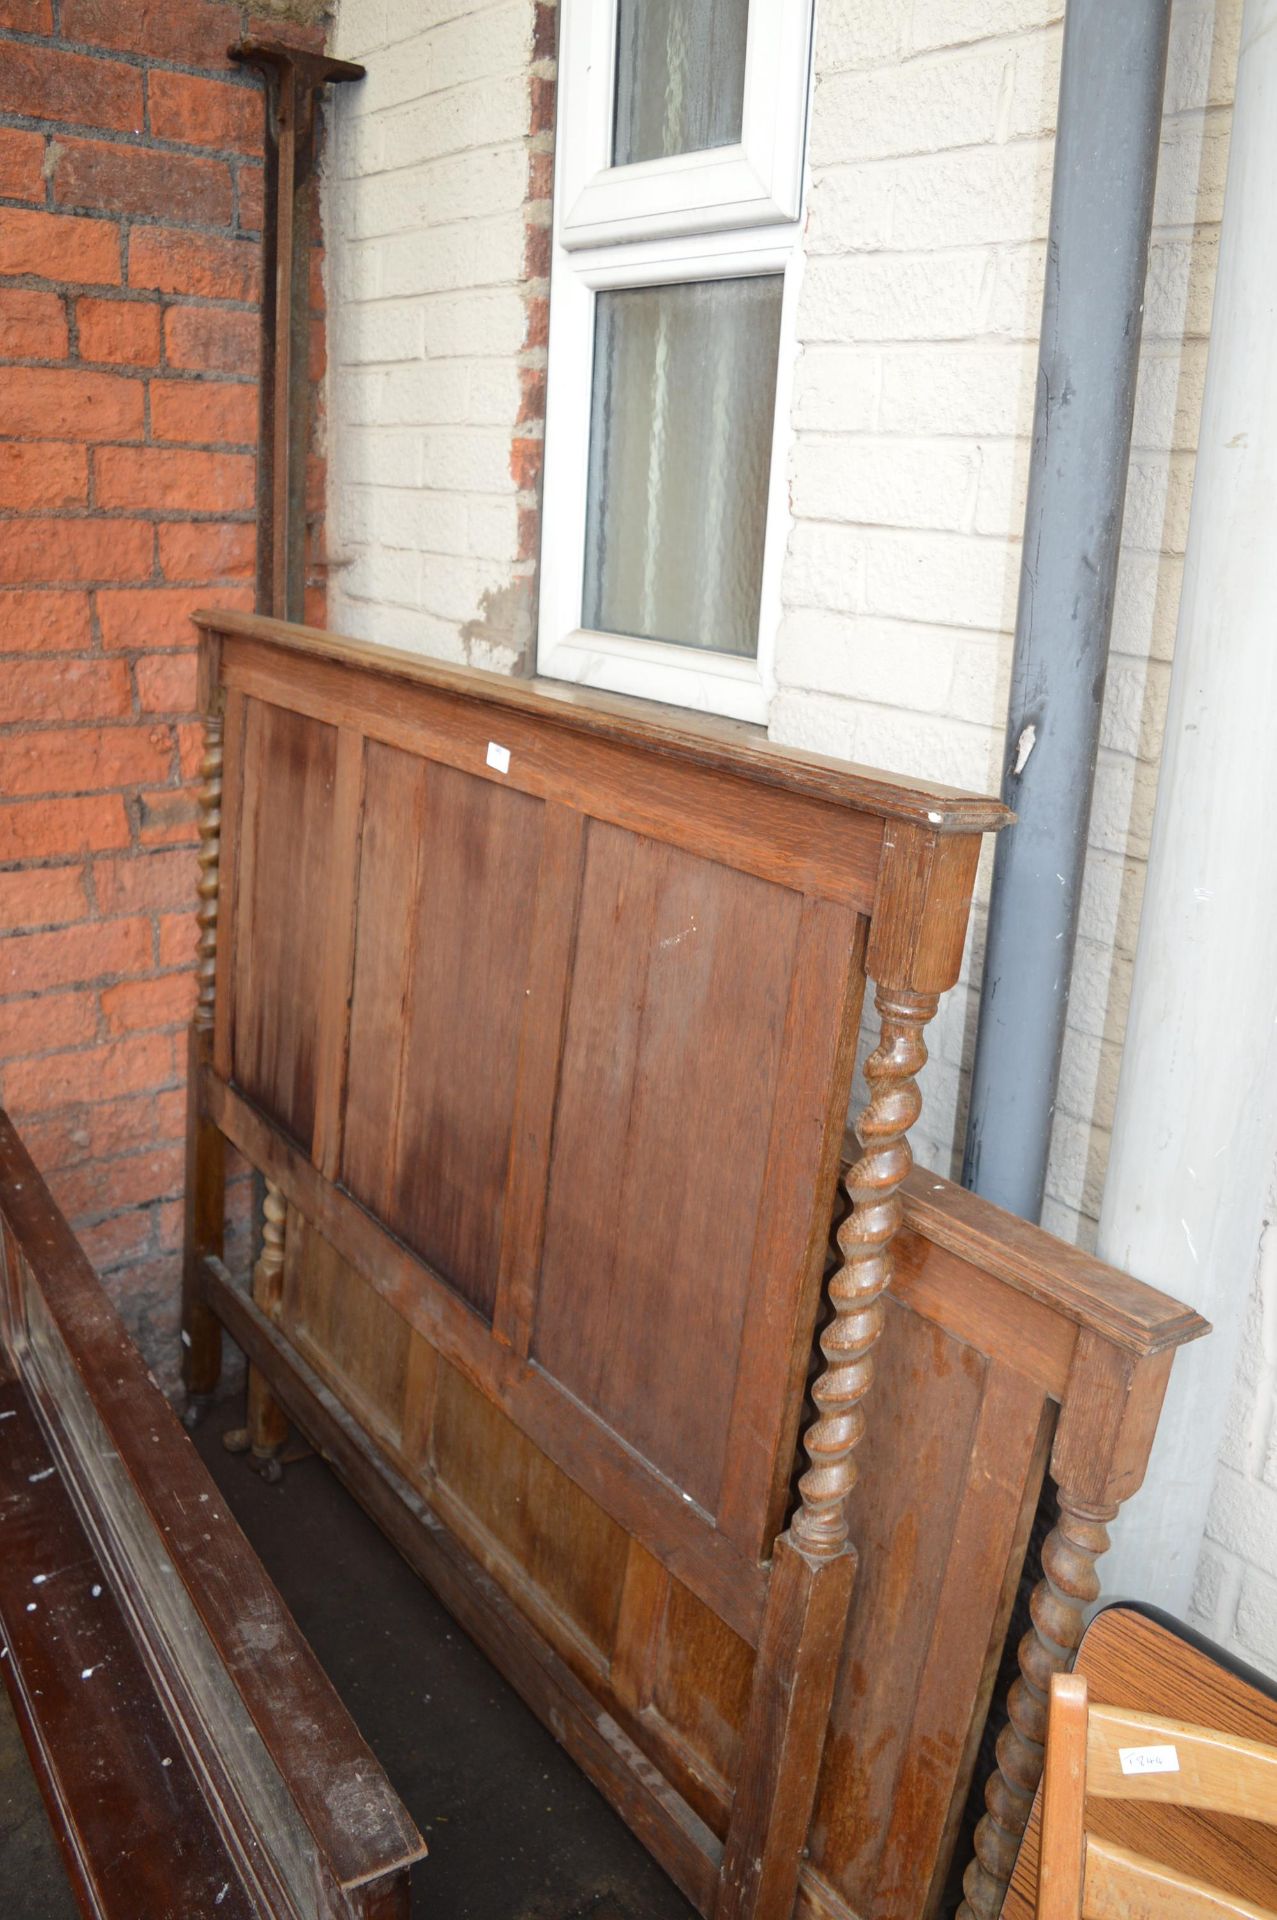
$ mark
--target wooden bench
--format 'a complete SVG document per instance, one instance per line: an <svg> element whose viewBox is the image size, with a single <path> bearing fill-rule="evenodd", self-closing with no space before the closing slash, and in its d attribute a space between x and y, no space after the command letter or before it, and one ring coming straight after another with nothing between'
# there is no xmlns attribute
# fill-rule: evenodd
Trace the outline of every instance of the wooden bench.
<svg viewBox="0 0 1277 1920"><path fill-rule="evenodd" d="M0 1117L0 1662L81 1908L106 1920L339 1920L391 1920L408 1912L408 1869L425 1848L208 1477L184 1432L130 1342L7 1117Z"/></svg>
<svg viewBox="0 0 1277 1920"><path fill-rule="evenodd" d="M1140 1481L1174 1348L1205 1330L1195 1314L909 1165L925 1025L959 969L980 836L1008 818L998 803L771 747L755 730L562 687L464 671L253 617L200 616L205 712L200 1000L192 1033L185 1319L188 1387L213 1388L223 1323L250 1356L250 1438L266 1457L298 1423L706 1915L921 1920L939 1900L1048 1463L1061 1495L1015 1710L969 1896L982 1918L1001 1896L1032 1756L1024 1703L1076 1639L1108 1521ZM266 1179L263 1248L250 1281L222 1265L223 1151L230 1141ZM834 1262L827 1259L866 974L881 1023Z"/></svg>

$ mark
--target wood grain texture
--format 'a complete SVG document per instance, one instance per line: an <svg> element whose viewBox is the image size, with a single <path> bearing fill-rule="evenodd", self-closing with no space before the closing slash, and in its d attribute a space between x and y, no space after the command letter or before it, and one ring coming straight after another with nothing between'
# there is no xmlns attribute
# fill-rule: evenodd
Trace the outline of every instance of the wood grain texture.
<svg viewBox="0 0 1277 1920"><path fill-rule="evenodd" d="M326 915L329 932L318 989L316 1094L312 1157L326 1178L336 1178L342 1161L346 1078L348 1064L357 885L362 843L365 759L363 739L345 726L338 731L332 819L333 855L329 870L329 890Z"/></svg>
<svg viewBox="0 0 1277 1920"><path fill-rule="evenodd" d="M1109 1345L1140 1356L1150 1356L1204 1336L1210 1329L1199 1314L1163 1293L929 1170L914 1169L906 1176L901 1191L907 1225L932 1247L944 1249L976 1270L995 1278L1016 1294L1040 1303L1058 1320L1089 1328ZM847 1143L845 1160L854 1157L854 1143Z"/></svg>
<svg viewBox="0 0 1277 1920"><path fill-rule="evenodd" d="M317 1013L328 939L329 878L338 732L282 708L252 702L248 708L245 747L245 793L236 920L233 1045L234 1079L309 1150L314 1128L318 1072Z"/></svg>
<svg viewBox="0 0 1277 1920"><path fill-rule="evenodd" d="M726 1457L726 1439L750 1290L754 1226L762 1198L801 909L797 896L596 823L589 830L546 1209L545 1233L532 1352L537 1364L709 1514L717 1510ZM788 1265L792 1277L806 1249L806 1222Z"/></svg>
<svg viewBox="0 0 1277 1920"><path fill-rule="evenodd" d="M126 1604L135 1643L207 1800L241 1862L251 1863L263 1913L305 1912L326 1900L360 1915L393 1884L406 1897L405 1867L423 1851L418 1836L228 1513L155 1382L132 1346L7 1117L0 1115L0 1210L6 1229L6 1269L18 1294L9 1316L10 1355L117 1596Z"/></svg>
<svg viewBox="0 0 1277 1920"><path fill-rule="evenodd" d="M411 1334L406 1324L311 1225L296 1208L289 1207L282 1292L278 1314L272 1316L298 1348L378 1436L392 1445L407 1444L407 1434L424 1426L426 1416L420 1406L407 1407ZM428 1390L429 1381L417 1381L418 1395ZM410 1411L414 1425L405 1427Z"/></svg>
<svg viewBox="0 0 1277 1920"><path fill-rule="evenodd" d="M777 1541L723 1860L714 1920L788 1920L793 1910L824 1745L832 1690L857 1565L849 1550L835 1558L812 1559L797 1549L791 1532Z"/></svg>
<svg viewBox="0 0 1277 1920"><path fill-rule="evenodd" d="M7 1657L0 1664L81 1910L102 1920L138 1920L138 1915L175 1913L248 1920L261 1912L213 1818L179 1737L167 1719L119 1606L19 1384L0 1382L0 1629Z"/></svg>
<svg viewBox="0 0 1277 1920"><path fill-rule="evenodd" d="M371 677L435 690L514 714L522 714L577 734L651 747L716 771L729 771L762 784L798 791L949 832L978 833L1000 828L1013 817L998 801L930 783L921 783L769 742L758 728L545 680L531 681L448 665L405 652L245 614L209 610L195 613L195 624L226 648L231 668L255 641L283 683L296 676L298 660L331 662L360 685Z"/></svg>
<svg viewBox="0 0 1277 1920"><path fill-rule="evenodd" d="M287 1208L280 1190L268 1180L264 1193L261 1249L253 1271L253 1293L258 1306L272 1319L279 1320L285 1262ZM282 1447L288 1436L288 1419L272 1398L262 1377L250 1366L247 1387L247 1430L253 1452L259 1458L266 1458Z"/></svg>
<svg viewBox="0 0 1277 1920"><path fill-rule="evenodd" d="M1277 1920L1277 1910L1254 1905L1225 1890L1205 1883L1195 1874L1181 1874L1132 1851L1092 1837L1087 1840L1082 1911L1086 1920L1145 1920L1145 1916L1156 1916L1156 1920Z"/></svg>
<svg viewBox="0 0 1277 1920"><path fill-rule="evenodd" d="M188 1034L186 1056L188 1095L185 1140L185 1173L183 1197L183 1245L180 1314L183 1383L189 1395L208 1395L214 1390L221 1372L221 1331L204 1298L201 1262L206 1255L222 1256L224 1237L225 1203L225 1140L204 1109L201 1091L205 1069L211 1064L210 1034L192 1024Z"/></svg>
<svg viewBox="0 0 1277 1920"><path fill-rule="evenodd" d="M788 1499L834 1204L842 1126L850 1097L863 991L864 922L830 903L807 901L800 924L775 1093L767 1160L751 1258L752 1274L727 1440L717 1523L748 1552L766 1559L783 1522ZM813 1097L815 1088L824 1088L824 1101Z"/></svg>
<svg viewBox="0 0 1277 1920"><path fill-rule="evenodd" d="M1059 1400L1053 1459L1071 1526L1108 1513L1138 1482L1172 1349L1201 1326L1155 1294L1121 1286L907 1178L924 1025L959 966L981 831L1007 820L1000 805L772 749L757 733L611 699L483 676L238 616L206 638L205 678L247 711L232 1017L236 1085L201 1061L199 1099L317 1238L287 1281L279 1325L204 1258L212 1299L292 1415L311 1424L385 1526L437 1581L705 1910L788 1920L791 1909L922 1920L951 1846ZM316 786L319 851L290 934L325 949L314 978L289 975L314 1058L293 1047L288 1092L239 1070L278 1003L281 966L253 822L289 812L288 787ZM845 1112L865 972L884 1019L823 1342L799 1508L781 1547ZM305 755L262 751L266 716L284 709ZM860 1602L843 1630L853 1559L863 1548ZM885 1432L863 1422L875 1365ZM259 973L240 974L246 909ZM333 799L315 773L333 740ZM1066 1539L1050 1549L1067 1585Z"/></svg>
<svg viewBox="0 0 1277 1920"><path fill-rule="evenodd" d="M1084 1830L1088 1732L1088 1702L1085 1678L1063 1673L1053 1676L1049 1697L1048 1732L1043 1774L1044 1846L1039 1876L1038 1920L1081 1920L1087 1851Z"/></svg>
<svg viewBox="0 0 1277 1920"><path fill-rule="evenodd" d="M757 784L730 766L707 770L697 758L650 750L640 741L624 743L547 728L539 718L508 713L424 687L345 672L319 659L294 663L282 678L268 651L248 642L229 671L228 688L267 704L282 701L317 724L357 726L369 741L428 757L430 761L550 803L563 804L623 830L643 834L739 871L868 913L875 901L883 830L880 818L768 782ZM486 754L493 743L511 754L507 772L493 773Z"/></svg>
<svg viewBox="0 0 1277 1920"><path fill-rule="evenodd" d="M1095 1616L1081 1641L1073 1671L1086 1679L1091 1701L1127 1714L1172 1716L1270 1749L1277 1746L1277 1705L1270 1682L1214 1658L1209 1647L1179 1633L1173 1623L1128 1607L1110 1606ZM1243 1900L1265 1908L1277 1907L1277 1827L1260 1820L1136 1797L1111 1798L1088 1795L1084 1809L1087 1833L1167 1863L1173 1870L1234 1889ZM1033 1920L1036 1904L1041 1824L1040 1794L1035 1800L1006 1898L1005 1920Z"/></svg>
<svg viewBox="0 0 1277 1920"><path fill-rule="evenodd" d="M378 747L369 750L351 1018L344 1177L350 1189L488 1318L495 1302L520 1040L524 1022L544 809L524 794ZM394 1033L386 1033L387 1008L398 1013ZM415 825L417 837L403 832L405 817Z"/></svg>
<svg viewBox="0 0 1277 1920"><path fill-rule="evenodd" d="M911 1722L939 1620L938 1609L963 1505L988 1374L981 1357L889 1302L877 1357L877 1416L866 1431L864 1470L849 1501L848 1517L861 1565L845 1638L811 1832L812 1861L856 1912L872 1915L900 1772L908 1765ZM931 1758L938 1772L955 1766L965 1726L928 1726L928 1735L940 1741ZM926 1486L925 1503L914 1491Z"/></svg>
<svg viewBox="0 0 1277 1920"><path fill-rule="evenodd" d="M503 1204L494 1322L496 1336L522 1356L529 1351L542 1257L547 1185L583 866L585 823L580 813L550 802L546 813L528 962L528 980L519 1039L507 1180Z"/></svg>
<svg viewBox="0 0 1277 1920"><path fill-rule="evenodd" d="M537 1446L566 1471L628 1531L636 1535L744 1637L752 1641L759 1633L767 1570L744 1558L732 1541L706 1524L696 1508L540 1371L493 1340L484 1321L353 1199L325 1181L283 1133L213 1075L205 1078L209 1110L221 1129L251 1163L270 1175L286 1195L398 1313L491 1400L509 1414Z"/></svg>
<svg viewBox="0 0 1277 1920"><path fill-rule="evenodd" d="M196 957L197 992L195 1023L199 1031L212 1031L216 993L217 943L224 722L221 708L206 715L204 726L204 750L199 769L198 814L197 950Z"/></svg>
<svg viewBox="0 0 1277 1920"><path fill-rule="evenodd" d="M559 1739L699 1910L710 1913L721 1860L721 1844L547 1644L492 1579L432 1513L420 1494L378 1454L360 1427L223 1270L210 1272L210 1288L225 1322L252 1359L265 1371L299 1428L308 1433L358 1499L535 1712L552 1727Z"/></svg>
<svg viewBox="0 0 1277 1920"><path fill-rule="evenodd" d="M864 1151L846 1176L851 1210L837 1232L842 1263L827 1288L833 1315L819 1337L824 1364L811 1390L818 1416L802 1437L808 1464L799 1482L800 1507L792 1523L796 1545L813 1557L834 1558L848 1545L846 1503L859 1478L855 1454L866 1424L862 1404L873 1380L873 1355L883 1327L883 1299L892 1276L892 1245L904 1214L896 1192L913 1160L906 1135L922 1109L916 1078L927 1058L922 1032L937 1006L936 996L880 987L874 999L882 1021L880 1041L864 1067L871 1097L855 1128Z"/></svg>
<svg viewBox="0 0 1277 1920"><path fill-rule="evenodd" d="M214 997L212 1058L218 1072L228 1078L232 1070L232 1026L234 1003L235 914L238 900L245 783L243 761L247 721L247 703L243 695L233 690L226 693L221 792L218 797L219 819L218 900L214 959L217 987Z"/></svg>

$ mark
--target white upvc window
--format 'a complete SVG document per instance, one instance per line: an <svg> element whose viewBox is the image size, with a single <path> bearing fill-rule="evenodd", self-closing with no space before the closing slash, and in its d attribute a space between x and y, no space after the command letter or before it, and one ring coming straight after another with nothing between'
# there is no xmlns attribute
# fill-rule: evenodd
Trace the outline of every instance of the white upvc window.
<svg viewBox="0 0 1277 1920"><path fill-rule="evenodd" d="M788 509L784 473L810 57L811 0L562 0L538 659L542 674L754 721L766 719Z"/></svg>

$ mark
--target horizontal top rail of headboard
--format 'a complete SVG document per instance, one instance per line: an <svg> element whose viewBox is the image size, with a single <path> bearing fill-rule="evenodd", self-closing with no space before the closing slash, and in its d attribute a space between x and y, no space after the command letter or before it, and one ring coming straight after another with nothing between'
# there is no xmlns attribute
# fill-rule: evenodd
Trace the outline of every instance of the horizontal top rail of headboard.
<svg viewBox="0 0 1277 1920"><path fill-rule="evenodd" d="M255 615L214 609L197 611L193 621L210 640L256 643L290 659L297 685L306 661L328 662L525 716L564 730L631 747L857 812L910 822L938 835L983 833L1005 826L1013 816L997 799L914 780L769 742L762 728L554 681L520 678L442 663L397 649L349 639Z"/></svg>

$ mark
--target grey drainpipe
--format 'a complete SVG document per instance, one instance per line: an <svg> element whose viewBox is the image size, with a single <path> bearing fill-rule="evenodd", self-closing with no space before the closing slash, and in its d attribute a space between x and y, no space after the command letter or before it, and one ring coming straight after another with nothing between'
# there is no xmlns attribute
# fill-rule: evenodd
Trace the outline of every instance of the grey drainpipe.
<svg viewBox="0 0 1277 1920"><path fill-rule="evenodd" d="M963 1173L964 1184L1028 1219L1040 1214L1065 1025L1100 724L1129 454L1167 51L1171 0L1067 0L1040 353L1002 792L1018 823L998 837Z"/></svg>

